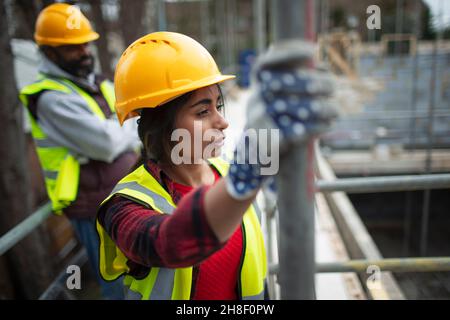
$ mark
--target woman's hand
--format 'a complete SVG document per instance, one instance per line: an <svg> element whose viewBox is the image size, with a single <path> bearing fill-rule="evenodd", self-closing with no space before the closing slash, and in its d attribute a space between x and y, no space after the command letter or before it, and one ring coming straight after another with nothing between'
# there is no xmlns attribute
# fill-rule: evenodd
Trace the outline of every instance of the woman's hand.
<svg viewBox="0 0 450 320"><path fill-rule="evenodd" d="M253 71L252 92L247 111L248 115L246 129L235 151L228 175L207 191L205 198L205 212L211 227L221 242L226 241L233 233L242 221L242 216L255 198L257 192L264 183L268 183L274 189L273 177L278 173L267 169L268 165L265 161L268 157L273 161L279 161L279 156L286 154L289 150L306 141L312 136L317 135L325 129L336 115L336 110L330 98L333 92L333 80L329 74L312 67L313 52L308 44L302 43L289 42L275 47L270 50L258 60ZM254 132L249 134L248 130L266 129L265 133L270 135L270 139L264 139L264 134L260 135ZM259 155L260 150L264 150L266 154L263 160Z"/></svg>
<svg viewBox="0 0 450 320"><path fill-rule="evenodd" d="M334 84L331 74L313 67L313 49L309 43L291 41L273 47L265 54L258 59L252 73L252 91L247 108L247 118L246 131L236 149L227 179L227 190L234 199L245 199L252 196L268 178L277 173L268 171L264 172L258 150L265 150L272 161L279 161L279 157L288 152L292 148L325 130L337 115L337 111L332 99ZM257 131L255 135L247 134L249 130L261 130L268 129L272 139L262 139ZM248 139L252 136L258 139Z"/></svg>

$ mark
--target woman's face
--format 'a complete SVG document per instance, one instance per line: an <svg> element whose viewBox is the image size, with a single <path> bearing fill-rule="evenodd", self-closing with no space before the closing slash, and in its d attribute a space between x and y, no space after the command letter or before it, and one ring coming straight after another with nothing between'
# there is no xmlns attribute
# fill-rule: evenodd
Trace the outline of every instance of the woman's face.
<svg viewBox="0 0 450 320"><path fill-rule="evenodd" d="M190 155L185 154L184 149L181 153L184 159L189 158L192 163L200 163L196 160L220 156L225 137L223 130L227 128L229 124L224 118L223 109L224 108L222 98L219 89L217 85L212 85L207 87L196 90L190 97L183 107L181 107L175 118L175 129L183 129L188 135L189 142L183 145L190 149Z"/></svg>

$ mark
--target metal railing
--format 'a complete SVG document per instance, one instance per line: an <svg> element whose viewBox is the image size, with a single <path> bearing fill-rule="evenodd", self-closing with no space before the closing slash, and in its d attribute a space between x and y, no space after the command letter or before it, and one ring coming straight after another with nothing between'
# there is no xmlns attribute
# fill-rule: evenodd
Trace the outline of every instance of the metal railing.
<svg viewBox="0 0 450 320"><path fill-rule="evenodd" d="M62 295L68 300L75 300L74 296L67 290L66 291L65 282L69 275L64 269L57 276L54 280L42 294L39 298L39 300L52 300L57 299L58 295ZM87 253L85 247L75 254L75 255L66 265L74 265L81 266L86 263L88 258Z"/></svg>
<svg viewBox="0 0 450 320"><path fill-rule="evenodd" d="M388 176L353 178L344 178L333 180L317 180L315 183L315 192L329 193L334 192L356 193L389 192L408 191L428 189L450 189L450 174L428 174L426 175L410 175ZM400 272L435 272L450 271L450 257L411 257L407 258L400 258L369 260L350 260L341 262L321 263L315 263L315 273L335 273L346 272L367 273L368 268L375 266L381 271ZM273 275L279 273L280 269L280 264L269 264L269 274ZM266 220L276 219L275 214L266 214ZM274 238L269 233L269 238ZM282 293L281 298L284 298Z"/></svg>
<svg viewBox="0 0 450 320"><path fill-rule="evenodd" d="M360 193L383 192L410 191L428 189L441 189L450 188L450 174L435 174L431 175L413 175L391 176L370 177L356 178L343 178L332 181L316 181L316 190L322 192L330 192L339 191L349 193Z"/></svg>
<svg viewBox="0 0 450 320"><path fill-rule="evenodd" d="M20 223L10 230L4 235L0 239L0 256L2 255L36 228L50 216L52 207L50 202L48 202Z"/></svg>
<svg viewBox="0 0 450 320"><path fill-rule="evenodd" d="M374 260L352 260L341 262L320 263L316 264L316 273L355 272L359 273L367 271L367 269L373 266L377 266L380 271L403 272L433 272L450 271L450 257L432 257L428 258L397 258ZM269 274L277 274L279 270L279 264L274 264L269 266Z"/></svg>
<svg viewBox="0 0 450 320"><path fill-rule="evenodd" d="M450 188L450 175L385 177L344 179L333 181L317 181L313 191L311 178L313 169L312 163L313 157L312 151L313 137L309 137L305 143L296 148L292 148L280 163L280 169L277 177L279 214L279 229L278 254L280 263L279 268L279 282L281 286L281 297L289 299L313 299L315 295L314 274L322 270L339 270L343 265L334 265L324 269L315 264L314 198L312 191L327 192L340 191L351 193L384 192L419 190L423 189L428 191L433 188ZM312 0L281 0L272 2L273 25L272 32L275 43L283 41L300 40L314 41L315 27L315 8ZM415 260L411 261L399 259L393 261L382 261L389 267L408 264L410 271L423 265ZM436 263L442 260L435 260L434 268L446 267L446 260L442 263ZM355 266L355 262L348 262L347 267ZM428 150L433 145L428 141ZM299 67L292 64L291 69ZM293 197L293 190L297 191ZM432 114L428 118L433 119Z"/></svg>
<svg viewBox="0 0 450 320"><path fill-rule="evenodd" d="M430 174L428 175L412 175L390 176L355 178L343 178L332 181L316 180L316 192L336 192L357 193L386 192L407 191L429 189L443 189L450 188L450 174ZM31 232L49 217L51 213L51 203L48 202L0 238L0 255L2 255Z"/></svg>
<svg viewBox="0 0 450 320"><path fill-rule="evenodd" d="M0 256L4 254L38 227L52 214L52 206L51 202L48 202L42 206L21 222L10 230L0 238ZM46 300L57 297L57 295L61 295L70 300L75 298L65 289L64 285L65 279L69 276L63 269L42 294L39 298L39 300ZM85 264L87 260L87 254L84 248L75 254L75 255L67 265L75 264L81 266Z"/></svg>
<svg viewBox="0 0 450 320"><path fill-rule="evenodd" d="M387 192L429 189L439 189L450 188L450 174L432 174L428 175L417 175L376 177L354 178L337 179L333 181L316 180L316 192L339 192L354 193ZM377 265L382 271L408 272L450 271L450 257L435 257L433 258L415 258L393 259L386 259L370 261L366 260L353 260L342 262L324 263L316 264L315 268L317 273L337 272L365 272L368 267L372 265ZM44 205L0 238L0 255L2 255L10 249L35 229L51 215L51 202ZM43 297L48 296L50 291L55 287L61 277L60 275L47 290ZM279 265L271 265L269 269L271 274L278 273Z"/></svg>

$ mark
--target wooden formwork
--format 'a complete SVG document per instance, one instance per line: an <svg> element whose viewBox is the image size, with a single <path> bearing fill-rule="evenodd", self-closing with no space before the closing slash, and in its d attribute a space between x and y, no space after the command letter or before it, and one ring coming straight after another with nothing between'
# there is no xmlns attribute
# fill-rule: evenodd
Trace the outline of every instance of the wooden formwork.
<svg viewBox="0 0 450 320"><path fill-rule="evenodd" d="M344 75L352 79L357 78L361 47L361 40L359 35L355 32L334 32L332 33L322 34L318 36L319 56L319 61L328 61L331 67L335 73Z"/></svg>
<svg viewBox="0 0 450 320"><path fill-rule="evenodd" d="M409 48L409 55L415 55L417 51L417 37L413 34L383 34L380 41L382 49L382 55L386 56L388 53L388 46L390 42L398 42L407 41L410 43Z"/></svg>

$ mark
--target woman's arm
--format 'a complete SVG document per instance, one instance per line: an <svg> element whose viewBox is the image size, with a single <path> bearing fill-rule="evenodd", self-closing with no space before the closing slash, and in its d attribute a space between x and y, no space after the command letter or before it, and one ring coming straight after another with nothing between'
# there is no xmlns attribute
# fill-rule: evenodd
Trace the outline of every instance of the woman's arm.
<svg viewBox="0 0 450 320"><path fill-rule="evenodd" d="M205 213L206 218L211 228L220 242L225 242L229 239L236 229L241 223L244 214L256 197L257 191L249 198L242 200L236 200L235 198L231 197L226 188L226 180L222 178L206 192L204 201Z"/></svg>
<svg viewBox="0 0 450 320"><path fill-rule="evenodd" d="M205 215L204 204L204 197L210 186L202 186L185 195L180 201L172 214L162 214L121 196L116 196L109 200L101 209L98 214L98 220L113 241L128 258L138 264L149 267L160 267L177 268L191 266L197 264L221 248L223 244L216 236L210 227Z"/></svg>

